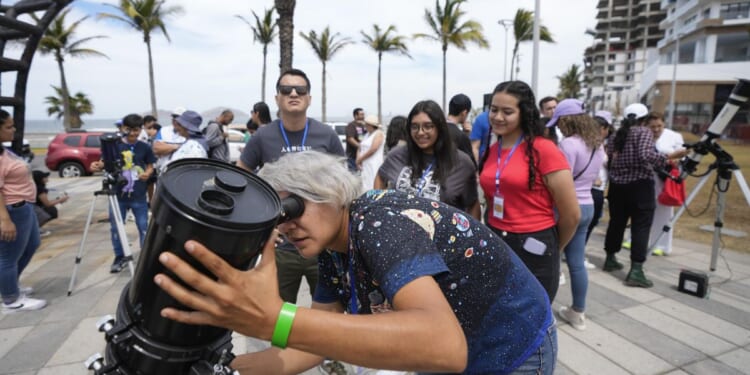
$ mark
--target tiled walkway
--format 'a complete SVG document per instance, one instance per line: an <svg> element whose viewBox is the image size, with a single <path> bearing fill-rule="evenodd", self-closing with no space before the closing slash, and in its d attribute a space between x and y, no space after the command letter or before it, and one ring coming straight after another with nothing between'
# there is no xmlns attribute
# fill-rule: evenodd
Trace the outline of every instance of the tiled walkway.
<svg viewBox="0 0 750 375"><path fill-rule="evenodd" d="M708 271L710 249L708 245L676 240L673 255L659 258L651 256L646 266L648 275L656 282L652 289L629 288L621 284L626 272L605 273L600 270L591 270L587 304L588 330L580 332L567 325L560 325L558 374L735 374L750 373L750 255L727 250L719 260L718 268L711 278L712 287L708 299L701 299L676 291L678 276L681 269ZM43 238L42 245L23 276L22 284L35 286L37 297L48 299L49 306L40 311L11 315L0 315L0 374L87 374L82 362L93 353L104 351L104 336L95 328L95 322L104 314L114 314L120 292L129 279L128 271L115 275L108 274L112 256L105 198L98 199L90 232L72 296L67 296L68 285L94 191L100 187L100 179L95 177L70 180L53 179L49 186L68 192L72 200L60 207L60 218L44 227L53 231L51 236ZM589 259L600 267L603 261L601 227L594 234L589 245ZM237 336L234 341L237 353L261 347L264 343ZM561 286L554 308L570 303L570 286ZM126 225L132 243L137 247L135 224L129 221ZM300 304L309 303L309 296L302 291ZM619 257L627 263L627 254L624 250Z"/></svg>

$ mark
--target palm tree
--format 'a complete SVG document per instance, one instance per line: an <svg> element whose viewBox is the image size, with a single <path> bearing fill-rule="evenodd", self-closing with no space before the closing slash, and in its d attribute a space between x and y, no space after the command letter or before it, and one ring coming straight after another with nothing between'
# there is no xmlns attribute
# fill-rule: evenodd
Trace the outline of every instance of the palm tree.
<svg viewBox="0 0 750 375"><path fill-rule="evenodd" d="M49 116L56 114L58 119L62 117L67 112L70 117L70 127L66 126L66 130L72 128L76 129L81 127L84 123L81 118L81 115L86 114L93 114L93 105L87 95L81 92L77 92L74 96L68 96L68 107L66 112L64 105L64 91L60 87L52 86L56 94L55 96L46 96L45 101L49 106L47 112Z"/></svg>
<svg viewBox="0 0 750 375"><path fill-rule="evenodd" d="M252 13L255 19L255 23L253 24L240 15L235 15L245 23L252 29L254 41L263 44L263 62L262 75L261 96L261 100L265 102L266 76L266 66L268 45L272 43L277 34L277 22L272 17L275 9L273 6L271 9L265 10L263 19L261 20L253 10Z"/></svg>
<svg viewBox="0 0 750 375"><path fill-rule="evenodd" d="M172 42L166 29L165 22L168 17L183 13L183 8L179 6L165 6L165 0L120 0L119 6L109 4L105 4L117 10L120 14L102 13L97 14L99 18L105 18L117 20L126 24L136 30L142 33L144 43L146 44L148 56L149 79L152 115L156 117L157 115L156 95L154 77L153 62L151 46L151 33L157 29L161 31L169 42Z"/></svg>
<svg viewBox="0 0 750 375"><path fill-rule="evenodd" d="M515 64L520 43L525 41L529 41L533 39L534 15L532 11L522 9L518 9L513 22L513 33L515 42L512 54L511 65L511 80L513 80L514 64ZM544 25L540 25L539 30L540 40L546 42L555 43L549 30Z"/></svg>
<svg viewBox="0 0 750 375"><path fill-rule="evenodd" d="M308 42L322 64L322 122L326 122L326 70L327 62L331 60L335 54L339 52L345 46L352 43L349 38L341 37L340 33L331 34L328 25L322 32L319 37L315 31L311 30L306 34L300 31L300 36Z"/></svg>
<svg viewBox="0 0 750 375"><path fill-rule="evenodd" d="M572 64L568 70L563 75L555 77L559 80L560 91L557 96L561 99L568 98L577 98L581 96L582 72L577 64Z"/></svg>
<svg viewBox="0 0 750 375"><path fill-rule="evenodd" d="M277 23L279 30L280 54L280 60L279 64L280 70L280 74L292 68L293 58L293 46L294 26L293 21L294 15L294 11L296 4L296 0L274 0L275 7L279 16Z"/></svg>
<svg viewBox="0 0 750 375"><path fill-rule="evenodd" d="M382 57L383 53L392 52L404 55L411 58L408 52L408 48L404 42L405 36L397 35L389 35L397 32L395 25L390 25L383 33L379 25L373 23L373 32L370 36L363 31L360 31L364 39L362 41L374 50L378 55L377 90L377 97L378 103L377 108L379 121L382 122L381 85L381 73Z"/></svg>
<svg viewBox="0 0 750 375"><path fill-rule="evenodd" d="M467 0L446 0L444 7L441 7L440 0L436 0L434 14L430 13L429 9L425 9L424 19L431 28L432 34L415 34L414 38L426 38L441 42L443 62L443 98L442 103L444 110L446 107L446 54L449 45L453 45L461 50L466 50L468 42L475 43L481 48L489 48L489 45L482 32L483 28L477 21L471 20L461 23L460 18L466 14L460 10L460 5Z"/></svg>
<svg viewBox="0 0 750 375"><path fill-rule="evenodd" d="M82 47L83 44L94 39L105 38L105 36L98 35L75 40L74 38L77 28L88 16L82 18L74 22L66 27L66 17L71 9L68 8L56 17L46 30L41 39L39 44L38 51L43 54L52 54L56 60L60 74L60 94L63 112L61 114L63 121L63 125L66 130L73 127L73 119L70 112L70 96L63 64L66 56L75 57L83 57L96 56L107 57L106 55L96 50ZM31 13L32 18L38 23L40 20L37 16Z"/></svg>

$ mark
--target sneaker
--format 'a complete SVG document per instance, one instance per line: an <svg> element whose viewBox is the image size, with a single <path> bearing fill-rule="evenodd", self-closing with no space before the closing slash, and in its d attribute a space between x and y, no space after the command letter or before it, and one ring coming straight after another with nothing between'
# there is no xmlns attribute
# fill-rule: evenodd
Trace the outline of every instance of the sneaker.
<svg viewBox="0 0 750 375"><path fill-rule="evenodd" d="M585 318L585 314L582 312L577 312L572 309L572 307L563 306L559 309L558 314L563 321L567 322L576 329L582 331L586 329Z"/></svg>
<svg viewBox="0 0 750 375"><path fill-rule="evenodd" d="M669 255L662 249L657 247L656 249L655 247L651 254L655 256L664 256Z"/></svg>
<svg viewBox="0 0 750 375"><path fill-rule="evenodd" d="M592 263L589 262L588 258L584 258L584 265L586 269L592 270L596 268L596 266Z"/></svg>
<svg viewBox="0 0 750 375"><path fill-rule="evenodd" d="M623 241L621 247L622 245L622 248L630 250L631 248L631 241L629 240L625 240L627 241Z"/></svg>
<svg viewBox="0 0 750 375"><path fill-rule="evenodd" d="M124 258L120 257L116 258L111 266L110 271L110 273L118 273L122 271L126 266L127 268L127 262Z"/></svg>
<svg viewBox="0 0 750 375"><path fill-rule="evenodd" d="M562 272L560 272L559 285L561 286L566 284L566 278L564 273Z"/></svg>
<svg viewBox="0 0 750 375"><path fill-rule="evenodd" d="M22 311L30 311L42 309L47 304L46 300L32 298L22 295L14 302L9 304L3 303L2 310L3 314L10 314Z"/></svg>
<svg viewBox="0 0 750 375"><path fill-rule="evenodd" d="M52 233L52 231L48 230L41 232L40 235L41 238L47 237L51 235Z"/></svg>

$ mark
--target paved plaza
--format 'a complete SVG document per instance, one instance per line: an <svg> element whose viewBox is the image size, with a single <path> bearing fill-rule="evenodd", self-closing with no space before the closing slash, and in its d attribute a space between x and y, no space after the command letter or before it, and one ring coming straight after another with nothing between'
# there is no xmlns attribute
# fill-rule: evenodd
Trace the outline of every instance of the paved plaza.
<svg viewBox="0 0 750 375"><path fill-rule="evenodd" d="M647 273L656 284L651 290L623 286L625 270L609 274L598 269L591 271L587 303L587 331L578 331L565 324L560 324L557 374L750 374L750 255L728 250L719 258L718 269L712 275L709 298L701 299L677 291L678 274L684 269L708 272L710 244L701 244L675 239L675 249L670 257L650 257L646 265ZM60 218L45 225L54 233L42 239L42 245L22 277L21 284L33 286L37 297L47 299L50 305L39 311L0 316L0 374L88 374L82 363L92 354L104 350L104 335L96 330L95 322L103 315L115 313L120 292L131 276L127 270L115 275L108 273L113 257L110 241L106 199L98 198L83 258L79 267L77 281L71 296L67 296L68 286L94 191L101 187L101 178L95 177L63 180L52 176L49 187L69 193L71 199L60 207ZM588 249L589 259L600 268L604 258L602 245L605 222L593 233ZM257 350L267 344L234 334L235 353ZM570 286L561 286L554 308L571 303ZM134 222L127 222L126 226L130 242L138 253L138 243ZM301 291L300 305L309 304L310 298L306 290ZM627 265L628 252L623 251L619 257ZM707 224L711 223L710 215L706 215Z"/></svg>

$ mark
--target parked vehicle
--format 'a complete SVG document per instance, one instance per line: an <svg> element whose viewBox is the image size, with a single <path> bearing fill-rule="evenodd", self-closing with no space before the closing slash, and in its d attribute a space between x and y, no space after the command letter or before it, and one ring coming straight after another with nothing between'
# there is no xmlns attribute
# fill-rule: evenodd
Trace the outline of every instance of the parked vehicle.
<svg viewBox="0 0 750 375"><path fill-rule="evenodd" d="M31 163L35 155L34 154L31 149L30 144L28 140L24 138L23 140L21 153L19 156L28 163ZM2 146L10 150L12 146L12 142L4 142L3 141Z"/></svg>
<svg viewBox="0 0 750 375"><path fill-rule="evenodd" d="M90 175L92 172L90 168L91 162L101 159L100 137L104 132L97 132L78 131L58 134L49 144L45 161L46 167L51 171L57 171L60 177L76 177Z"/></svg>
<svg viewBox="0 0 750 375"><path fill-rule="evenodd" d="M346 131L347 123L343 122L330 122L326 124L332 127L336 132L344 147L345 149L346 147Z"/></svg>
<svg viewBox="0 0 750 375"><path fill-rule="evenodd" d="M244 133L238 130L232 129L231 128L226 130L229 134L227 138L230 155L230 162L234 164L239 160L242 150L245 146L244 137Z"/></svg>

